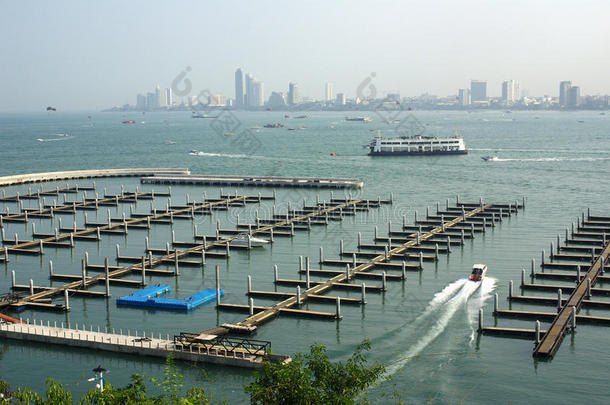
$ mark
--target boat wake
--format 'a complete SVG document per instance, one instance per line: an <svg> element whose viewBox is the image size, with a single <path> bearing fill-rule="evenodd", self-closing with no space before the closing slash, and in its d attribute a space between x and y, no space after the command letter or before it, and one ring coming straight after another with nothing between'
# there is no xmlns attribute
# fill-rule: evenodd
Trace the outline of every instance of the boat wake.
<svg viewBox="0 0 610 405"><path fill-rule="evenodd" d="M72 136L65 134L57 134L58 138L37 138L37 141L41 142L45 142L62 141L72 138Z"/></svg>
<svg viewBox="0 0 610 405"><path fill-rule="evenodd" d="M241 154L230 154L214 153L210 153L199 151L191 151L188 155L195 156L216 157L237 158L251 158L256 156L254 156Z"/></svg>
<svg viewBox="0 0 610 405"><path fill-rule="evenodd" d="M573 153L582 154L610 154L610 151L599 151L585 150L579 151L572 149L568 150L568 149L549 150L545 149L529 149L507 148L469 148L469 151L482 151L505 152L516 152L539 153L558 153L575 154Z"/></svg>
<svg viewBox="0 0 610 405"><path fill-rule="evenodd" d="M610 160L610 157L557 157L549 157L547 158L497 158L492 161L497 162L509 162L513 161L518 162L549 162L572 161L597 161Z"/></svg>
<svg viewBox="0 0 610 405"><path fill-rule="evenodd" d="M474 331L473 322L476 322L478 310L491 295L496 283L495 279L487 277L481 282L473 282L467 279L460 279L448 285L432 299L423 313L413 322L405 326L415 333L422 330L427 331L419 340L404 352L397 355L394 361L390 362L386 368L384 379L388 378L404 367L411 359L415 357L438 337L447 327L449 323L458 310L467 309L470 327ZM479 289L479 294L476 299L469 303L469 298ZM471 344L474 337L471 336Z"/></svg>

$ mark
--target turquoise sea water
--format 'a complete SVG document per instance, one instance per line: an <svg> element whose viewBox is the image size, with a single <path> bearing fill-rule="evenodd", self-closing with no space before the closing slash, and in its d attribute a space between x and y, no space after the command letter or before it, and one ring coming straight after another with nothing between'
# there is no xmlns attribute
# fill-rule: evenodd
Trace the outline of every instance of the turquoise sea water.
<svg viewBox="0 0 610 405"><path fill-rule="evenodd" d="M410 403L529 403L534 400L557 403L605 403L610 392L606 375L610 355L606 347L608 331L605 327L584 325L566 337L552 362L535 362L531 357L532 341L476 336L477 308L484 307L486 325L493 324L491 294L498 291L501 308L507 308L507 285L512 278L518 286L521 268L529 269L531 258L535 258L587 208L594 214L610 215L607 174L610 170L609 116L593 112L414 112L398 117L411 123L415 117L428 134L450 135L457 129L463 134L470 152L467 156L425 157L368 157L362 145L369 142L377 128L390 137L397 128L383 124L373 111L373 123L344 122L344 113L311 112L308 119L285 119L280 112L235 113L235 126L218 128L219 121L190 118L188 113L119 114L85 113L0 114L0 175L75 169L128 167L188 167L193 173L357 177L366 183L359 195L373 198L394 196L394 204L283 239L268 248L232 253L230 260L209 260L206 269L184 268L179 279L153 278L149 281L170 283L173 297L183 297L214 285L214 265L219 263L226 302L246 304L246 276L252 275L254 289L274 290L272 264L278 264L281 278L297 278L298 255L309 255L316 264L321 244L327 257L338 257L339 240L344 239L346 250L355 250L358 232L370 243L376 225L384 235L390 220L397 230L404 214L412 222L415 209L421 215L459 194L460 200L502 202L527 199L526 209L434 263L426 263L422 274L411 273L406 282L390 282L385 295L368 294L366 307L343 306L343 319L337 322L281 317L260 328L255 338L271 340L275 353L305 352L313 341L325 344L333 360L345 359L363 337L372 338L371 359L387 364L390 377L367 395L381 403L394 403L393 394ZM132 372L160 375L164 361L88 351L2 341L0 345L0 379L41 389L47 376L54 376L81 393L89 387L90 370L99 364L110 370L110 382L123 386ZM167 312L117 307L113 301L73 298L69 315L26 311L19 316L54 321L65 321L174 335L181 331L195 331L243 319L243 314L219 312L210 305L188 313ZM56 273L80 274L80 261L87 250L93 263L102 263L104 257L114 257L114 244L120 244L122 255L142 255L144 236L150 236L152 246L162 247L170 237L171 227L157 224L150 232L131 230L128 236L105 236L101 243L77 242L74 251L46 249L44 257L19 256L0 268L0 293L9 292L11 270L16 270L18 283L25 284L31 277L37 285L48 285L48 260L52 259ZM247 402L242 386L253 379L249 370L180 364L187 386L202 381L216 396L237 404ZM230 227L239 212L241 222L271 213L272 201L196 219L200 232L212 233L218 219L224 227ZM329 196L329 191L280 189L276 203L281 212L290 200L294 206ZM473 292L461 281L476 261L489 265L488 282ZM161 190L163 186L140 186L137 179L97 179L97 190L116 194L121 187ZM219 187L172 187L172 203L182 203L187 192L191 199L218 195ZM177 240L191 240L191 221L177 221L173 226ZM296 130L262 128L245 139L241 131L270 122L283 122ZM6 224L6 234L27 238L31 231L21 224ZM533 328L533 322L500 318L497 325ZM35 220L37 231L51 230L57 223ZM553 311L552 308L513 304L511 308ZM308 308L333 312L335 307L309 303ZM498 154L500 162L483 162L481 155ZM29 185L7 188L7 194L27 191ZM112 287L113 298L129 292L128 288ZM244 189L238 192L271 194L272 190ZM148 200L134 207L139 213L149 210ZM126 204L111 213L114 217L130 210ZM187 154L192 148L203 152L199 157ZM107 214L104 208L97 213L100 223ZM129 118L138 121L133 125L120 124ZM167 199L158 198L157 207L164 207ZM76 215L79 226L84 220L82 212ZM584 312L609 316L597 309ZM73 217L65 215L63 221L69 225ZM330 294L351 295L341 290ZM255 304L271 302L257 298Z"/></svg>

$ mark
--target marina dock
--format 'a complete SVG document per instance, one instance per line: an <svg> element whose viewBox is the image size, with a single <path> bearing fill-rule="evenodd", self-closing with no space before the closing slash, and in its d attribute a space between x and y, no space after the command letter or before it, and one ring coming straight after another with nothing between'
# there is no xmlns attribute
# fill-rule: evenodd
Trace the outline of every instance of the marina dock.
<svg viewBox="0 0 610 405"><path fill-rule="evenodd" d="M260 187L285 187L308 188L363 188L363 183L361 180L349 178L320 178L298 177L256 176L232 176L210 175L181 175L175 174L171 175L155 174L156 175L141 177L141 184L171 184L194 185L221 186Z"/></svg>
<svg viewBox="0 0 610 405"><path fill-rule="evenodd" d="M513 281L509 285L508 301L540 305L548 305L556 307L556 312L544 312L525 310L502 310L498 308L498 295L494 297L494 316L498 317L535 320L535 329L520 333L515 332L515 328L488 327L482 326L482 309L479 315L479 332L485 334L534 338L535 347L532 354L536 358L552 358L557 351L566 333L575 330L578 323L602 325L610 325L610 317L583 315L579 314L582 307L590 307L610 309L610 301L597 299L597 297L610 295L610 289L594 287L598 281L609 281L608 276L603 275L610 255L610 243L605 234L610 231L610 217L600 216L591 216L589 212L578 218L576 229L572 223L571 233L567 228L563 246L559 235L555 244L551 242L548 261L544 250L541 255L540 271L535 270L535 262L532 258L530 274L531 282L526 281L526 272L522 269L520 289L525 290L535 290L556 293L556 297L515 295L513 291ZM533 283L535 279L549 279L573 283L571 284L549 284ZM548 330L542 331L540 321L550 323ZM563 253L563 252L588 252L588 254ZM568 294L566 299L563 295L564 291ZM551 273L545 269L554 269Z"/></svg>
<svg viewBox="0 0 610 405"><path fill-rule="evenodd" d="M159 174L170 175L176 175L180 174L187 175L191 173L188 169L180 168L137 168L133 169L129 168L123 169L106 169L84 170L49 172L36 173L15 175L0 177L0 186L4 186L49 181L84 179L110 177L132 177L151 176Z"/></svg>

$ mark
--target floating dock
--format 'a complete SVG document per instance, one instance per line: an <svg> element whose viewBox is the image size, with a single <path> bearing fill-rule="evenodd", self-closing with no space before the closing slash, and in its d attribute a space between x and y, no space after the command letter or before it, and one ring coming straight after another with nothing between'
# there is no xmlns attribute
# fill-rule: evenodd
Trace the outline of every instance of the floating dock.
<svg viewBox="0 0 610 405"><path fill-rule="evenodd" d="M215 289L206 289L196 293L183 299L173 299L160 297L166 294L172 289L169 285L158 285L149 287L135 292L129 295L118 298L116 302L120 305L144 307L159 309L178 310L191 310L205 303L215 300L217 293ZM220 296L224 296L224 289L219 290Z"/></svg>
<svg viewBox="0 0 610 405"><path fill-rule="evenodd" d="M558 235L556 245L551 242L548 261L544 249L541 256L540 271L536 271L535 260L532 259L530 275L532 282L526 282L526 272L522 269L520 289L526 290L546 291L556 293L558 298L535 296L517 295L513 294L513 280L509 284L508 301L540 305L550 305L556 307L556 312L543 312L527 310L502 310L498 308L498 294L494 296L494 316L535 320L535 329L521 329L482 326L482 309L479 314L479 332L485 334L533 338L535 345L532 355L537 358L549 359L555 355L566 333L575 330L578 323L584 323L600 325L610 325L610 317L579 315L581 307L590 307L610 309L610 301L597 299L594 297L610 295L610 289L593 287L599 281L608 281L608 276L603 275L610 256L610 242L605 234L610 233L610 216L591 216L588 211L586 218L584 213L578 219L576 229L573 223L570 231L566 229L563 246ZM572 284L549 284L533 283L534 279L549 279L567 282ZM540 321L550 323L548 330L541 330ZM566 298L562 297L564 292L570 295ZM544 271L552 268L551 272Z"/></svg>
<svg viewBox="0 0 610 405"><path fill-rule="evenodd" d="M346 178L320 178L298 177L255 176L231 176L209 175L172 175L156 174L152 176L141 177L141 184L171 184L194 185L225 186L256 187L284 187L307 188L363 188L363 183L360 179Z"/></svg>
<svg viewBox="0 0 610 405"><path fill-rule="evenodd" d="M186 175L190 174L190 170L183 168L123 168L119 169L106 169L82 170L36 173L15 175L0 177L0 186L7 186L21 184L48 181L67 180L111 177L135 177L159 175Z"/></svg>

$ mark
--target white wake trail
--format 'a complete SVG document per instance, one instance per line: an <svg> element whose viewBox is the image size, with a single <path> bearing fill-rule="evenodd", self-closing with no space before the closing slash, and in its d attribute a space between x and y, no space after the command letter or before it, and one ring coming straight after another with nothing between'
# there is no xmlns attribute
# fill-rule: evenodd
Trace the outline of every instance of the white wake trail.
<svg viewBox="0 0 610 405"><path fill-rule="evenodd" d="M448 285L432 299L425 311L409 326L414 330L427 329L427 333L406 351L398 355L396 359L387 366L384 378L386 379L404 367L409 360L416 356L439 336L447 327L450 321L459 308L463 308L473 294L483 283L472 282L466 279L460 279ZM491 291L496 282L491 280L491 288L489 280L484 288L484 291ZM429 320L433 315L435 318L431 324L423 325L425 320ZM485 292L483 296L489 296L489 292Z"/></svg>

